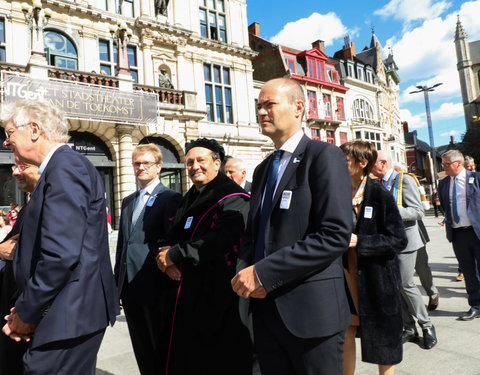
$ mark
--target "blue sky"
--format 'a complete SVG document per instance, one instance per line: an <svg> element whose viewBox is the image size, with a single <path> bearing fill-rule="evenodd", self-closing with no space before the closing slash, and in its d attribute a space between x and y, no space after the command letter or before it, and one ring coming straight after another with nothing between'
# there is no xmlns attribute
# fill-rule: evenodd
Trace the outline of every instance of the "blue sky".
<svg viewBox="0 0 480 375"><path fill-rule="evenodd" d="M327 55L331 56L344 45L343 37L348 34L355 45L357 52L369 45L373 28L386 53L389 47L393 49L394 58L399 68L400 82L400 104L402 121L408 121L411 130L416 129L420 139L429 142L423 93L409 94L418 85L432 85L440 82L444 83L429 94L435 142L435 146L447 144L452 134L458 142L465 131L465 122L456 62L454 39L457 18L458 14L470 41L480 40L480 0L470 1L401 0L381 1L359 1L347 0L336 4L315 0L298 0L293 3L289 0L247 0L248 23L256 22L260 23L260 36L272 42L303 50L311 48L311 42L320 39L325 41Z"/></svg>

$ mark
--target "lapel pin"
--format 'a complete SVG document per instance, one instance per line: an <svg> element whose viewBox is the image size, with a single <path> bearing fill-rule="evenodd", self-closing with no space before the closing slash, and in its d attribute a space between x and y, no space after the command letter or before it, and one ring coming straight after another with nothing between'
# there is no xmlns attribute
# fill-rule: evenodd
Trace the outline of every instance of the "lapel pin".
<svg viewBox="0 0 480 375"><path fill-rule="evenodd" d="M299 163L300 161L300 159L298 159L295 157L293 161L293 163Z"/></svg>

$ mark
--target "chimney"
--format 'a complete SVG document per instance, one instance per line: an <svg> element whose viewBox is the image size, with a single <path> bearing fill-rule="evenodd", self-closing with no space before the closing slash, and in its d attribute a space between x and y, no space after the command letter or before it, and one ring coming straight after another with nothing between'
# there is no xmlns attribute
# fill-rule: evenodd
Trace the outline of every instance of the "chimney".
<svg viewBox="0 0 480 375"><path fill-rule="evenodd" d="M347 44L344 45L343 50L343 55L345 59L349 60L353 60L353 59L356 54L354 42L350 42L350 40L347 46Z"/></svg>
<svg viewBox="0 0 480 375"><path fill-rule="evenodd" d="M453 145L455 144L454 136L452 134L450 137L450 144Z"/></svg>
<svg viewBox="0 0 480 375"><path fill-rule="evenodd" d="M312 48L317 48L324 53L325 53L325 42L321 40L317 40L312 43Z"/></svg>
<svg viewBox="0 0 480 375"><path fill-rule="evenodd" d="M260 30L259 32L260 24L257 22L253 22L253 23L249 25L248 29L249 33L250 33L254 35L259 37L260 35Z"/></svg>
<svg viewBox="0 0 480 375"><path fill-rule="evenodd" d="M408 133L409 132L409 128L408 123L409 122L405 121L401 124L403 125L403 129L404 133Z"/></svg>

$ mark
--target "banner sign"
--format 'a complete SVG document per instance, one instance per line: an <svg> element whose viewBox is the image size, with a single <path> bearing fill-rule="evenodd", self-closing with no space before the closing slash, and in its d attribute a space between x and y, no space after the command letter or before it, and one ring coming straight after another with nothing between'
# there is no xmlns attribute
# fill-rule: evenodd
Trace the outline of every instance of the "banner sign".
<svg viewBox="0 0 480 375"><path fill-rule="evenodd" d="M110 89L95 85L80 84L53 79L45 80L33 79L29 77L5 73L3 73L3 85L4 101L8 103L24 99L37 99L46 101L63 110L68 118L81 118L119 123L146 125L157 122L157 106L155 94L139 92L124 92L117 89Z"/></svg>

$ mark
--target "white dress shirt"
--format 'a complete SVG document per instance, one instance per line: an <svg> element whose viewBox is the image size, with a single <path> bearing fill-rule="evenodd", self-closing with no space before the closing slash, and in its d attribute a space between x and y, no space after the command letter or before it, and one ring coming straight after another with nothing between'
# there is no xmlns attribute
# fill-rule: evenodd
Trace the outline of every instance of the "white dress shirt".
<svg viewBox="0 0 480 375"><path fill-rule="evenodd" d="M452 205L453 199L453 193L454 177L450 177L449 195L450 201L450 206L452 214L452 228L467 227L472 225L472 224L468 216L467 208L466 191L466 185L467 181L466 170L464 169L456 176L457 182L457 187L456 191L457 201L457 209L460 220L457 224L453 219L453 209Z"/></svg>

